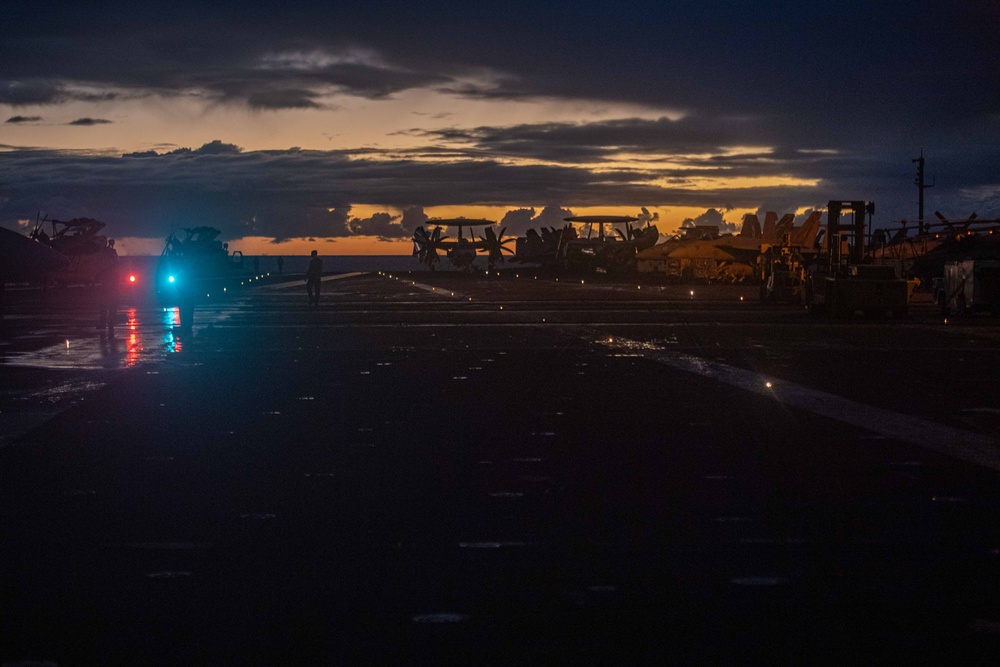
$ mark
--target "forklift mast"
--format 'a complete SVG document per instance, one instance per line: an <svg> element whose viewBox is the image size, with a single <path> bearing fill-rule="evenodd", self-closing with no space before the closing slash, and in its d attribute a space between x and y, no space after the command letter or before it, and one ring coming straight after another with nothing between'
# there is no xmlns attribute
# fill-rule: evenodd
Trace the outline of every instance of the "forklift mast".
<svg viewBox="0 0 1000 667"><path fill-rule="evenodd" d="M861 264L866 248L865 238L866 217L874 214L874 203L854 200L849 201L828 201L827 237L828 241L827 253L831 274L846 266ZM851 212L853 220L848 223L841 223L841 212Z"/></svg>
<svg viewBox="0 0 1000 667"><path fill-rule="evenodd" d="M805 302L810 312L828 312L834 316L855 314L860 311L867 315L891 312L895 316L906 316L909 290L906 281L897 278L892 266L864 263L866 252L866 218L874 214L874 204L868 201L828 201L827 244L825 255L820 256L815 271L807 275L805 287ZM841 214L850 212L854 218L848 223L841 223Z"/></svg>

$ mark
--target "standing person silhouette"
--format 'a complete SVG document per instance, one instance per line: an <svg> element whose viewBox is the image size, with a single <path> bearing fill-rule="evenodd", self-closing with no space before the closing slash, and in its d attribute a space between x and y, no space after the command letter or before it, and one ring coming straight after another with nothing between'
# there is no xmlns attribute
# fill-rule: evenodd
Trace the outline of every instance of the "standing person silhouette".
<svg viewBox="0 0 1000 667"><path fill-rule="evenodd" d="M277 260L278 272L279 274L283 274L283 271L284 261L283 257L279 256Z"/></svg>
<svg viewBox="0 0 1000 667"><path fill-rule="evenodd" d="M310 305L318 305L319 301L322 270L322 260L318 257L316 249L311 252L311 257L309 265L305 275L306 286Z"/></svg>
<svg viewBox="0 0 1000 667"><path fill-rule="evenodd" d="M101 250L101 261L103 266L100 277L100 291L99 295L100 309L98 328L105 328L112 335L117 313L118 290L120 277L119 272L119 258L115 246L115 239L108 239L106 247Z"/></svg>

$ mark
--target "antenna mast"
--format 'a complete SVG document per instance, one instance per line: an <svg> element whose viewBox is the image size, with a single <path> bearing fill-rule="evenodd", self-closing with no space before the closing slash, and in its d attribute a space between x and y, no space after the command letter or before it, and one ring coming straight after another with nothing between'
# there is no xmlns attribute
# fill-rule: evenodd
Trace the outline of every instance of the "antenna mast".
<svg viewBox="0 0 1000 667"><path fill-rule="evenodd" d="M924 219L924 190L934 186L934 183L929 184L925 184L925 161L922 149L919 157L910 161L917 163L917 175L915 181L918 188L918 235L923 234L926 230Z"/></svg>

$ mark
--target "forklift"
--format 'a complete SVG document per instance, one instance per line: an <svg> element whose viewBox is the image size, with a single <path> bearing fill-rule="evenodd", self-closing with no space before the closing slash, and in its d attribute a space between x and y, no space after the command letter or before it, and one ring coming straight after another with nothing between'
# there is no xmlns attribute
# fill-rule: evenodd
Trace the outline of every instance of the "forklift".
<svg viewBox="0 0 1000 667"><path fill-rule="evenodd" d="M870 256L866 256L866 219L874 214L874 203L853 201L830 201L828 205L826 237L826 246L807 269L805 283L805 303L809 313L827 313L834 317L848 316L860 312L867 316L875 316L890 313L897 318L907 315L908 291L906 281L897 277L892 266L873 264ZM841 222L841 213L849 213L853 220Z"/></svg>

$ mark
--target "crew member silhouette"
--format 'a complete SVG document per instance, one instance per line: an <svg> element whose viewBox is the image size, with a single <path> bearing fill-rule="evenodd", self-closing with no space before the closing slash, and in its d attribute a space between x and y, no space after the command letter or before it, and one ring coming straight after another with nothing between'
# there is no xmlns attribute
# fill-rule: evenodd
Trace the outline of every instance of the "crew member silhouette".
<svg viewBox="0 0 1000 667"><path fill-rule="evenodd" d="M311 252L311 257L309 265L305 275L306 286L310 305L318 305L319 301L322 270L322 260L318 257L316 249Z"/></svg>
<svg viewBox="0 0 1000 667"><path fill-rule="evenodd" d="M106 247L101 250L101 263L102 267L100 275L99 302L100 313L97 328L101 329L106 328L109 333L113 333L116 316L120 275L119 270L119 260L114 239L108 239Z"/></svg>

